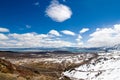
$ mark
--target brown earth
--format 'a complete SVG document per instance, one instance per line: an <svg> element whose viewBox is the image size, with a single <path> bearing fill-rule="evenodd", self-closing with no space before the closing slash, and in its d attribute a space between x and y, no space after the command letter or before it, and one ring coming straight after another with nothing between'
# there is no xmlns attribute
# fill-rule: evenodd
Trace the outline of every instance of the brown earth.
<svg viewBox="0 0 120 80"><path fill-rule="evenodd" d="M62 71L63 73L64 71L74 69L74 68L87 63L94 58L98 57L96 56L98 55L95 55L91 58L87 60L77 64L68 62L67 63L64 61L61 63L52 63L48 61L47 63L43 61L44 62L35 63L31 63L22 65L18 65L14 64L9 61L8 62L8 58L17 58L17 57L22 59L23 58L25 58L27 56L28 59L29 56L28 55L24 54L26 55L24 57L21 57L21 54L20 56L21 52L20 54L16 54L11 52L0 52L0 57L3 57L1 58L0 59L0 80L71 80L67 77L62 75ZM1 59L4 57L6 59ZM46 56L45 54L44 58ZM12 54L14 55L11 55ZM48 58L48 55L47 56Z"/></svg>

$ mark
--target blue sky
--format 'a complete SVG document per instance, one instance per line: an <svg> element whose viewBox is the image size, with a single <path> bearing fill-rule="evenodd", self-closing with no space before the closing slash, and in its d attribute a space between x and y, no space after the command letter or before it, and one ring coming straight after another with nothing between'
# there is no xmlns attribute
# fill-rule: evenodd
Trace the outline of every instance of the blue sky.
<svg viewBox="0 0 120 80"><path fill-rule="evenodd" d="M28 0L0 0L0 38L1 36L0 43L2 44L0 47L54 47L75 46L79 47L90 46L90 47L109 46L117 44L119 44L119 41L114 41L119 39L119 35L120 11L120 4L119 6L120 1L118 0L74 0ZM99 38L105 38L106 40L102 39L101 41ZM109 40L113 40L110 43ZM45 44L49 44L49 46L47 45ZM105 35L105 37L102 36Z"/></svg>

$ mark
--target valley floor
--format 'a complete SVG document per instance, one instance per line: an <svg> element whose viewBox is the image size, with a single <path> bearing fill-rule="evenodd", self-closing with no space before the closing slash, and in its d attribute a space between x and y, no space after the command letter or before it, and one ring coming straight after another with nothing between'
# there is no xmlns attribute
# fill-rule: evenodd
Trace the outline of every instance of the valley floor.
<svg viewBox="0 0 120 80"><path fill-rule="evenodd" d="M6 52L0 52L0 80L120 80L120 75L119 77L120 69L120 65L119 67L120 61L120 52L116 51L118 52L114 51L116 52L106 53L68 53L68 51L66 55L66 52L52 52L32 53L24 53ZM7 77L8 76L10 77Z"/></svg>

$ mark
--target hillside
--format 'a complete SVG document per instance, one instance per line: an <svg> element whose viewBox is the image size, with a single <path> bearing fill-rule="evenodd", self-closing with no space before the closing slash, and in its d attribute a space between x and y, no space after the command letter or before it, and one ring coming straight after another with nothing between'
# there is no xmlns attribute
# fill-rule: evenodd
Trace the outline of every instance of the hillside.
<svg viewBox="0 0 120 80"><path fill-rule="evenodd" d="M120 64L119 66L120 62L120 52L114 52L110 53L100 53L98 57L92 60L88 63L73 69L74 70L69 70L63 73L64 75L68 77L72 80L120 80L120 75L119 77L120 69Z"/></svg>
<svg viewBox="0 0 120 80"><path fill-rule="evenodd" d="M53 53L52 52L50 53L41 54L37 53L36 54L30 53L20 53L4 52L5 53L1 52L0 55L0 80L120 80L120 75L119 77L120 69L120 65L119 67L120 61L120 52L118 51L113 51L115 52L105 53L97 53L99 54L92 53L88 53L74 54L70 53L64 54L64 52L58 53L57 55L57 52ZM10 54L14 54L15 55L10 55Z"/></svg>
<svg viewBox="0 0 120 80"><path fill-rule="evenodd" d="M89 53L83 54L73 54L69 53L65 54L64 52L57 54L57 52L53 53L42 54L24 53L19 53L5 52L1 52L0 55L1 59L0 60L0 77L1 78L0 80L9 80L11 78L11 80L18 80L19 78L19 77L25 80L72 80L69 77L65 76L62 74L63 72L74 68L84 64L88 62L97 57L97 54L87 54ZM10 76L10 77L6 77L6 76ZM12 54L14 55L9 55Z"/></svg>

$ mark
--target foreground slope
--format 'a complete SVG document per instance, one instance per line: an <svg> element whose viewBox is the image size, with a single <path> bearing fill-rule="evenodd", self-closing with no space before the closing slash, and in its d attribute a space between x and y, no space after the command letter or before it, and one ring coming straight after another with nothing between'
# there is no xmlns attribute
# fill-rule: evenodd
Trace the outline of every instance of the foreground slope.
<svg viewBox="0 0 120 80"><path fill-rule="evenodd" d="M36 52L38 53L30 52L25 53L23 52L19 53L13 52L0 52L0 80L31 80L71 80L70 78L63 75L61 74L64 72L68 70L74 69L75 68L86 63L87 63L93 59L97 57L97 54L87 54L89 53L84 54L80 53L76 54L77 53L72 53L66 52L68 53L61 51L63 52L59 51L60 52L56 51L58 52ZM8 76L10 77L7 77ZM11 76L11 79L10 78Z"/></svg>
<svg viewBox="0 0 120 80"><path fill-rule="evenodd" d="M82 65L72 70L69 70L63 73L65 77L66 76L68 77L72 80L120 80L120 64L119 66L120 62L120 52L116 51L117 52L105 53L100 53L98 57L93 59L88 63Z"/></svg>

